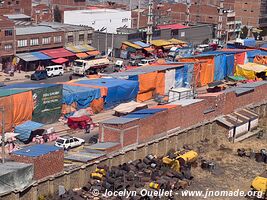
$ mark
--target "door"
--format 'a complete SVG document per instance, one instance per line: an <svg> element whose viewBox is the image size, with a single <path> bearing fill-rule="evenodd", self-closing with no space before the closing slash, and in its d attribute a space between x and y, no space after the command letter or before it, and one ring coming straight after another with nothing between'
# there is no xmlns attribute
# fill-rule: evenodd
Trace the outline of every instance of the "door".
<svg viewBox="0 0 267 200"><path fill-rule="evenodd" d="M56 67L54 69L54 75L59 75L59 69L60 68Z"/></svg>

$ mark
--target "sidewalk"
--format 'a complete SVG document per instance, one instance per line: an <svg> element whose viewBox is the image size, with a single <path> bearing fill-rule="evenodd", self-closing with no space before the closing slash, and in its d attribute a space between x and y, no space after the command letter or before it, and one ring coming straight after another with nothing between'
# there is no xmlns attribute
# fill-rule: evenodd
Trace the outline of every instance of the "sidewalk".
<svg viewBox="0 0 267 200"><path fill-rule="evenodd" d="M3 72L0 72L0 82L4 82L6 83L15 81L30 80L30 79L25 77L25 76L29 76L30 78L30 76L33 72L31 71L27 72L21 71L21 73L17 72L14 73L14 76L10 76L10 75Z"/></svg>

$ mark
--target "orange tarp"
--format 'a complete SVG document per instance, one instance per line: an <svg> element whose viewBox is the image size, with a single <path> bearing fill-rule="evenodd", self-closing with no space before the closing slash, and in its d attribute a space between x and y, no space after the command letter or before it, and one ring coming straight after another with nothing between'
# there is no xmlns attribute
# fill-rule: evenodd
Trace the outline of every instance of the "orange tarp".
<svg viewBox="0 0 267 200"><path fill-rule="evenodd" d="M97 50L93 50L95 51L91 51L87 52L88 55L93 56L100 55L100 52Z"/></svg>
<svg viewBox="0 0 267 200"><path fill-rule="evenodd" d="M13 115L13 109L12 96L7 96L5 97L1 97L0 100L0 108L3 108L4 110L4 125L5 131L11 131L12 127ZM2 133L2 112L0 112L0 133Z"/></svg>
<svg viewBox="0 0 267 200"><path fill-rule="evenodd" d="M260 64L267 65L267 56L256 56L254 59L254 63Z"/></svg>
<svg viewBox="0 0 267 200"><path fill-rule="evenodd" d="M91 102L90 106L95 114L101 112L104 108L104 99L102 98L98 98L100 99L95 99Z"/></svg>
<svg viewBox="0 0 267 200"><path fill-rule="evenodd" d="M156 88L157 76L158 73L156 72L150 72L152 73L143 74L139 75L139 93L144 93L148 91L153 90Z"/></svg>
<svg viewBox="0 0 267 200"><path fill-rule="evenodd" d="M234 58L235 56L235 66L239 64L243 64L241 65L245 64L245 62L246 52L242 52L242 53L235 54Z"/></svg>
<svg viewBox="0 0 267 200"><path fill-rule="evenodd" d="M200 86L204 86L214 81L214 69L215 71L214 57L212 56L208 56L206 57L188 58L181 58L180 57L179 62L202 62L200 63L195 63L194 66L194 70L196 78L196 84Z"/></svg>
<svg viewBox="0 0 267 200"><path fill-rule="evenodd" d="M12 95L13 105L13 125L16 126L25 122L32 119L32 113L34 108L34 104L31 91L27 91L29 92L25 92Z"/></svg>
<svg viewBox="0 0 267 200"><path fill-rule="evenodd" d="M78 53L75 55L79 58L87 58L88 56L88 54L84 53Z"/></svg>
<svg viewBox="0 0 267 200"><path fill-rule="evenodd" d="M156 82L156 94L158 94L164 96L165 94L165 72L158 72Z"/></svg>
<svg viewBox="0 0 267 200"><path fill-rule="evenodd" d="M143 102L149 100L153 98L153 90L150 90L152 91L148 91L143 93L138 93L137 97L137 101L139 102Z"/></svg>

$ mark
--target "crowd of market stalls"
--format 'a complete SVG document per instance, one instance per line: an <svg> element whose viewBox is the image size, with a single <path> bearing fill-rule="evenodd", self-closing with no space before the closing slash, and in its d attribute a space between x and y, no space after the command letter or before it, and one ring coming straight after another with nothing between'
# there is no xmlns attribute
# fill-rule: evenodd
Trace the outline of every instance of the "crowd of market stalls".
<svg viewBox="0 0 267 200"><path fill-rule="evenodd" d="M70 66L72 62L76 59L91 59L101 55L101 53L94 48L88 45L80 45L78 46L69 46L65 48L61 48L51 49L33 52L21 53L16 54L16 56L12 64L15 65L19 65L21 66L21 70L26 71L31 71L35 70L39 66L46 66L59 64L61 65Z"/></svg>
<svg viewBox="0 0 267 200"><path fill-rule="evenodd" d="M53 130L46 130L46 138L38 138L39 133L32 130L40 129L46 124L56 123L61 118L68 120L74 116L82 117L84 115L92 115L115 107L123 103L134 101L139 102L145 102L149 100L153 100L159 104L164 104L184 98L196 98L199 90L207 92L215 92L247 82L252 82L260 80L266 80L267 66L267 49L263 48L255 48L229 49L221 49L214 51L206 52L196 55L192 55L192 48L187 43L174 39L169 40L153 40L150 45L140 41L136 42L124 42L122 47L126 53L126 58L131 58L141 56L146 57L148 53L156 54L156 60L143 66L133 68L109 74L101 74L93 78L86 77L56 84L14 84L2 87L0 90L0 106L4 111L4 116L0 114L0 121L4 120L4 127L0 129L10 134L5 140L12 139L15 137L25 144L33 141L41 143L54 140L56 137ZM84 54L88 55L96 50L85 52L81 52L81 47L80 50L72 49L61 49L63 53L72 51L71 55L80 56ZM59 56L61 51L52 50L42 52L54 59L64 59ZM172 61L165 59L168 48L168 55L174 52ZM163 58L159 59L161 53L163 53ZM80 110L84 111L77 114Z"/></svg>

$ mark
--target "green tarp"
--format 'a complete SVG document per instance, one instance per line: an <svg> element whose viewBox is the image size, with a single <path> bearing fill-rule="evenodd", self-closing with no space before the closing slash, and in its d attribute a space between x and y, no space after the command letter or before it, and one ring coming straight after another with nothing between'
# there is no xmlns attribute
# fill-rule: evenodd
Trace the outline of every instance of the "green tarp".
<svg viewBox="0 0 267 200"><path fill-rule="evenodd" d="M43 123L53 123L58 120L61 115L62 97L62 85L54 85L54 86L35 89L34 88L32 92L33 94L34 106L33 117L33 121Z"/></svg>

